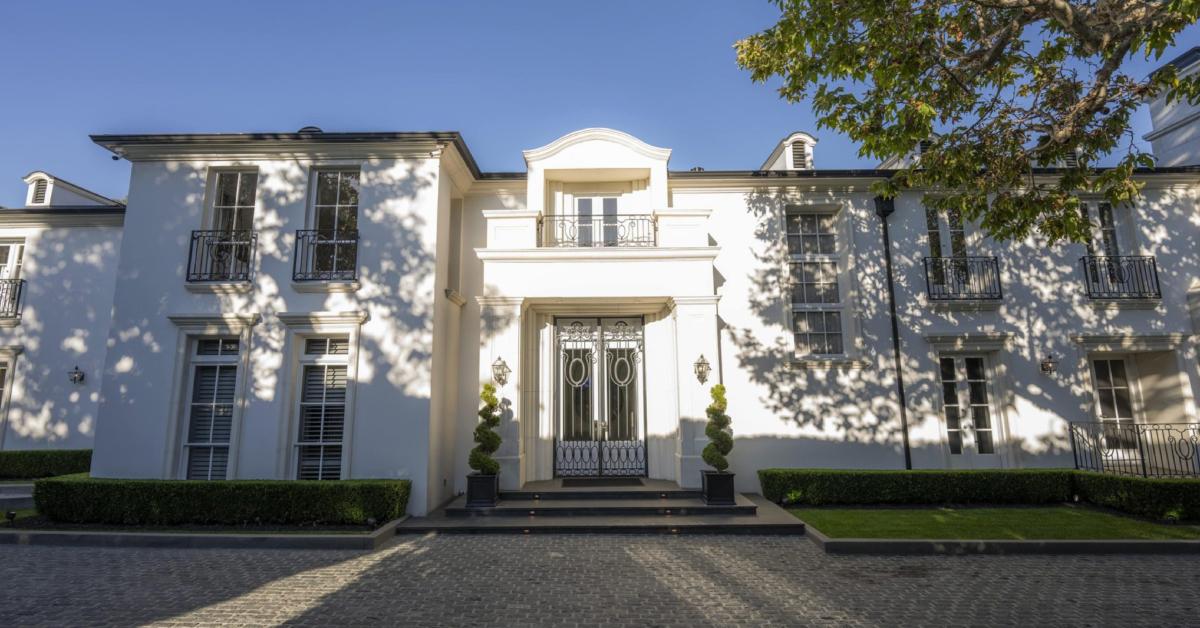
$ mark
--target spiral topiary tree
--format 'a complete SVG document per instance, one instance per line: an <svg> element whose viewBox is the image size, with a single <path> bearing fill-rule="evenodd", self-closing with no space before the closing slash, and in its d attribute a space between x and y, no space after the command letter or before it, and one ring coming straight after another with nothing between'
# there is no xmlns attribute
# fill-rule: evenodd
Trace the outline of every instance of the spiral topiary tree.
<svg viewBox="0 0 1200 628"><path fill-rule="evenodd" d="M709 465L719 472L723 472L730 466L725 456L730 453L733 447L732 433L730 429L731 419L726 413L727 403L725 396L725 387L719 384L712 387L711 394L713 401L706 409L708 420L705 433L710 442L702 451L702 459Z"/></svg>
<svg viewBox="0 0 1200 628"><path fill-rule="evenodd" d="M501 443L501 437L494 430L499 426L500 420L499 400L496 396L496 387L491 383L485 383L483 387L480 397L484 405L478 411L480 422L474 430L474 439L477 445L469 454L469 466L480 474L489 475L494 475L498 473L500 465L492 456L498 449Z"/></svg>

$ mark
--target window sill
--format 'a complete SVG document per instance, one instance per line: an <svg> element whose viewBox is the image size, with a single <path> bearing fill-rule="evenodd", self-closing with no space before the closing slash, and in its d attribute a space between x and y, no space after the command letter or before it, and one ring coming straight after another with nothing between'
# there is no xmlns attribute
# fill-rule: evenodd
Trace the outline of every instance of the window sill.
<svg viewBox="0 0 1200 628"><path fill-rule="evenodd" d="M5 329L10 328L14 328L20 325L21 320L20 316L7 316L5 317L0 317L0 327Z"/></svg>
<svg viewBox="0 0 1200 628"><path fill-rule="evenodd" d="M857 369L867 368L871 365L868 361L860 358L846 357L831 357L827 358L793 358L789 364L794 369L830 369L834 368Z"/></svg>
<svg viewBox="0 0 1200 628"><path fill-rule="evenodd" d="M294 291L302 293L350 293L357 292L361 286L357 280L350 281L292 281L292 286Z"/></svg>
<svg viewBox="0 0 1200 628"><path fill-rule="evenodd" d="M1090 299L1092 307L1098 310L1152 310L1157 308L1161 302L1161 298L1147 298L1143 299Z"/></svg>
<svg viewBox="0 0 1200 628"><path fill-rule="evenodd" d="M242 294L249 293L253 287L252 281L218 281L216 282L185 282L185 288L190 292L204 294Z"/></svg>
<svg viewBox="0 0 1200 628"><path fill-rule="evenodd" d="M1002 303L1002 299L987 299L965 300L946 300L928 301L930 307L935 310L940 311L959 311L964 312L987 311L997 311Z"/></svg>

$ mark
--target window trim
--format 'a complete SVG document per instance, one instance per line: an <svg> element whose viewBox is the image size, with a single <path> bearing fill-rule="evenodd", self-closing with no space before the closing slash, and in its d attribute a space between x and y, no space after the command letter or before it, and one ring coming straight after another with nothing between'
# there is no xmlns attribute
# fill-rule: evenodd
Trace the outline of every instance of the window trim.
<svg viewBox="0 0 1200 628"><path fill-rule="evenodd" d="M7 365L8 371L0 393L0 450L3 450L9 426L10 416L10 403L16 383L16 377L20 356L23 352L23 345L0 346L0 364Z"/></svg>
<svg viewBox="0 0 1200 628"><path fill-rule="evenodd" d="M306 197L304 229L313 230L317 229L317 207L319 178L322 173L337 172L344 173L353 172L358 175L359 183L359 197L355 206L356 218L356 223L360 222L362 218L363 199L362 195L363 187L364 163L356 161L347 162L314 163L309 167L307 193Z"/></svg>
<svg viewBox="0 0 1200 628"><path fill-rule="evenodd" d="M854 279L853 231L850 224L852 208L847 204L837 203L814 203L793 199L785 199L778 215L784 261L783 275L789 282L784 294L785 328L791 350L791 361L796 364L825 363L855 360L861 353L856 304L857 300L857 288ZM839 298L838 303L797 304L792 302L791 283L792 263L804 261L834 261L839 265L837 278ZM843 351L837 354L799 354L795 342L795 328L796 312L833 311L840 313ZM793 255L788 245L788 216L794 214L808 214L833 212L836 228L836 254L823 254Z"/></svg>
<svg viewBox="0 0 1200 628"><path fill-rule="evenodd" d="M1099 383L1096 378L1094 362L1098 360L1122 361L1125 367L1130 393L1130 402L1133 425L1141 425L1146 423L1145 407L1140 376L1137 366L1137 354L1143 351L1092 351L1084 355L1085 375L1089 399L1087 406L1090 420L1099 423L1105 423L1100 417Z"/></svg>
<svg viewBox="0 0 1200 628"><path fill-rule="evenodd" d="M1002 408L999 402L1002 391L999 380L999 371L996 367L991 353L978 351L939 351L935 353L936 407L944 451L949 460L966 461L974 457L984 457L988 460L1003 460L1005 434ZM992 453L983 453L979 451L977 432L973 417L970 413L969 378L965 360L976 357L982 361L986 391L992 441ZM955 365L955 383L960 413L960 433L965 433L961 422L968 416L971 423L970 436L970 451L963 440L963 449L956 455L950 448L949 429L945 413L946 406L942 390L941 359L952 359ZM959 360L963 361L961 373L959 369Z"/></svg>
<svg viewBox="0 0 1200 628"><path fill-rule="evenodd" d="M242 347L237 364L238 372L229 446L229 459L226 472L227 479L237 478L238 455L240 447L242 421L247 403L253 327L261 320L260 314L180 314L167 317L178 329L168 417L170 421L160 477L164 479L184 479L187 475L181 472L186 461L183 455L183 445L186 439L188 392L191 386L189 377L192 373L190 350L197 338L221 336L237 336Z"/></svg>
<svg viewBox="0 0 1200 628"><path fill-rule="evenodd" d="M1102 197L1094 196L1079 196L1078 200L1080 204L1080 208L1089 223L1088 230L1089 237L1085 243L1085 254L1091 256L1110 256L1105 244L1100 209L1102 205L1109 205L1112 219L1112 226L1111 230L1114 235L1118 256L1136 256L1147 255L1141 245L1136 227L1138 220L1136 214L1136 205L1129 203L1111 203Z"/></svg>
<svg viewBox="0 0 1200 628"><path fill-rule="evenodd" d="M370 318L365 311L340 312L285 313L277 315L287 332L285 359L287 377L282 388L285 402L282 406L281 425L286 426L279 431L278 451L282 452L277 461L276 476L281 479L295 479L299 461L297 442L303 365L313 361L305 360L304 345L307 338L340 335L348 336L348 351L345 357L347 384L342 442L340 479L352 479L352 461L358 378L359 350L362 325Z"/></svg>

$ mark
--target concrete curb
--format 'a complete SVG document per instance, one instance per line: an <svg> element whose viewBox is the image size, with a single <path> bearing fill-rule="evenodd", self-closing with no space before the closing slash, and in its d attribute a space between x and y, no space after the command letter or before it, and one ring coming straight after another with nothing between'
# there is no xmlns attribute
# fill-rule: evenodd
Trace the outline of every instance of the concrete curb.
<svg viewBox="0 0 1200 628"><path fill-rule="evenodd" d="M92 546L97 547L146 547L188 549L211 548L242 549L307 549L330 550L376 550L395 537L396 526L407 519L408 515L390 521L369 534L313 534L223 533L76 531L0 529L0 545Z"/></svg>
<svg viewBox="0 0 1200 628"><path fill-rule="evenodd" d="M828 554L853 555L1009 555L1095 554L1200 554L1200 541L1192 540L979 540L830 538L806 523L806 535L819 548Z"/></svg>

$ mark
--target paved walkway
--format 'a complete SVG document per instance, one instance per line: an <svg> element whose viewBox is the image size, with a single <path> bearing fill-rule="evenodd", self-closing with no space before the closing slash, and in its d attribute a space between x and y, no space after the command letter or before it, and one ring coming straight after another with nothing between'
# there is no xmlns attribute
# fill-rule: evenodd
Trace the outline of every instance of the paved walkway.
<svg viewBox="0 0 1200 628"><path fill-rule="evenodd" d="M1194 557L828 557L799 537L563 535L402 537L377 553L280 550L191 550L72 548L0 546L0 623L6 626L161 625L398 625L765 625L1194 625L1200 617L1200 562Z"/></svg>

